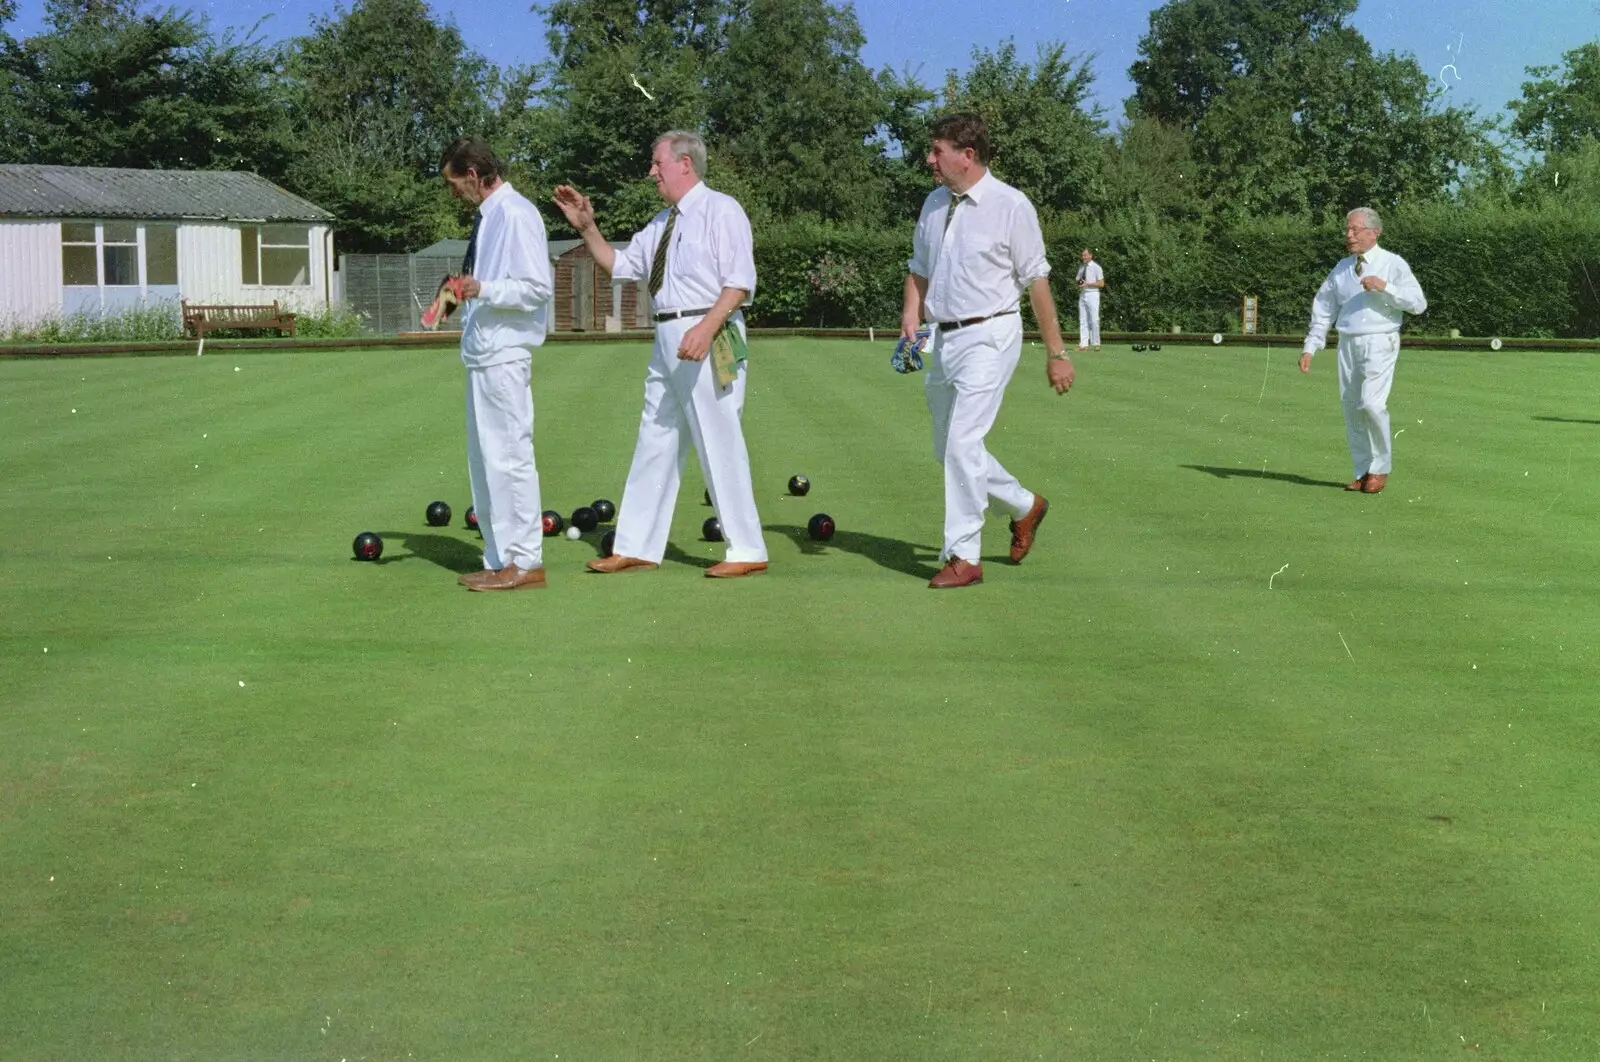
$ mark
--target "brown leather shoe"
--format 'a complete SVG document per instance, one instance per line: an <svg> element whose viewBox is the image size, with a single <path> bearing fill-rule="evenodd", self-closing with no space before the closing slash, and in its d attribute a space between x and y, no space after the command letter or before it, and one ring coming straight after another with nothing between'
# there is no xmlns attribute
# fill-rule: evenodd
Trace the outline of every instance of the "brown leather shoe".
<svg viewBox="0 0 1600 1062"><path fill-rule="evenodd" d="M588 561L586 565L588 570L599 573L606 574L632 570L644 571L657 568L659 564L642 559L613 554L613 555Z"/></svg>
<svg viewBox="0 0 1600 1062"><path fill-rule="evenodd" d="M469 588L476 584L487 579L491 579L497 575L497 570L485 568L480 570L464 574L458 577L458 584Z"/></svg>
<svg viewBox="0 0 1600 1062"><path fill-rule="evenodd" d="M1381 492L1386 484L1388 474L1368 473L1365 483L1361 489L1364 493L1373 494Z"/></svg>
<svg viewBox="0 0 1600 1062"><path fill-rule="evenodd" d="M533 588L544 588L546 584L546 574L544 568L522 569L512 564L493 573L491 578L482 580L469 584L469 589L476 592L506 591Z"/></svg>
<svg viewBox="0 0 1600 1062"><path fill-rule="evenodd" d="M1014 518L1010 524L1012 536L1010 551L1010 558L1013 564L1020 563L1027 556L1033 545L1036 531L1049 510L1049 503L1043 496L1035 494L1035 501L1027 514L1019 520Z"/></svg>
<svg viewBox="0 0 1600 1062"><path fill-rule="evenodd" d="M949 560L945 566L928 584L930 588L940 589L965 587L983 582L981 564L974 564L957 557Z"/></svg>
<svg viewBox="0 0 1600 1062"><path fill-rule="evenodd" d="M1355 492L1359 492L1364 490L1368 476L1364 475L1348 483L1344 487L1344 491Z"/></svg>
<svg viewBox="0 0 1600 1062"><path fill-rule="evenodd" d="M724 561L716 564L705 570L705 576L711 578L734 578L757 574L765 572L768 566L766 562L740 562Z"/></svg>

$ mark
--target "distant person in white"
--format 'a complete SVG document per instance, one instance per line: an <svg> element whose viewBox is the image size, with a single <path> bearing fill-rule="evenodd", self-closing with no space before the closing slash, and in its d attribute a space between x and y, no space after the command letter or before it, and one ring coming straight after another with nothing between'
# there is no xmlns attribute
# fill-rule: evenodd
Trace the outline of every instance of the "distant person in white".
<svg viewBox="0 0 1600 1062"><path fill-rule="evenodd" d="M1417 315L1427 311L1426 297L1404 258L1376 246L1383 224L1375 211L1361 206L1346 215L1345 239L1350 256L1341 260L1325 279L1313 301L1310 324L1299 363L1300 371L1309 374L1313 355L1324 346L1330 324L1338 327L1338 382L1355 478L1344 489L1374 494L1382 491L1392 468L1392 446L1387 401L1392 385L1400 344L1399 332L1405 313Z"/></svg>
<svg viewBox="0 0 1600 1062"><path fill-rule="evenodd" d="M545 226L536 208L503 178L503 166L483 140L462 136L441 155L440 172L456 198L478 207L462 271L464 307L461 358L467 369L466 411L468 462L473 503L483 538L483 571L462 575L458 582L477 592L544 587L542 510L539 479L533 451L533 405L530 384L532 351L547 338L554 287Z"/></svg>
<svg viewBox="0 0 1600 1062"><path fill-rule="evenodd" d="M736 359L733 381L719 387L709 353L725 325L745 335L741 307L752 295L756 282L751 225L738 201L705 185L706 145L696 133L672 130L655 140L649 174L669 208L656 215L619 254L598 230L592 201L568 184L555 188L555 202L581 236L597 264L614 277L649 284L654 309L655 345L645 379L644 402L635 450L618 515L613 556L588 561L590 571L609 573L656 568L664 556L684 463L692 445L696 452L727 544L725 560L706 569L707 577L734 578L766 571L768 557L756 505L741 417L746 395L746 363Z"/></svg>
<svg viewBox="0 0 1600 1062"><path fill-rule="evenodd" d="M1064 345L1049 284L1050 267L1035 209L1023 193L997 179L989 170L990 145L986 124L977 114L959 113L940 118L931 125L928 163L940 185L926 198L915 231L903 296L902 337L912 338L924 320L934 325L925 389L933 433L934 457L944 468L945 516L940 561L945 565L928 584L934 589L959 588L982 583L981 534L989 503L1012 515L1010 561L1020 563L1031 549L1049 505L1044 497L1028 490L987 451L985 443L1022 352L1023 326L1019 310L1020 295L1026 290L1045 348L1047 381L1059 395L1071 388L1075 369Z"/></svg>
<svg viewBox="0 0 1600 1062"><path fill-rule="evenodd" d="M1079 352L1092 346L1096 351L1101 347L1100 328L1100 297L1105 286L1103 269L1094 259L1091 249L1084 248L1080 254L1081 263L1077 271L1077 284L1079 291Z"/></svg>

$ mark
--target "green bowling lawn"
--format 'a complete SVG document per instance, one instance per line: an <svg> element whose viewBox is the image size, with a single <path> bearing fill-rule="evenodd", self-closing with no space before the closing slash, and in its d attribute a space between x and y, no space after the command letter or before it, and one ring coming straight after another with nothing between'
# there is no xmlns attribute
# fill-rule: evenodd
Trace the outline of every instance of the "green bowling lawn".
<svg viewBox="0 0 1600 1062"><path fill-rule="evenodd" d="M990 440L996 454L1054 505L1026 565L1005 564L1005 520L991 520L982 587L929 592L943 510L918 379L893 375L886 342L759 339L745 420L773 570L754 580L708 581L699 470L687 474L668 562L654 574L583 575L599 539L548 541L549 590L479 596L453 581L477 563L465 482L460 365L449 350L254 352L187 357L0 361L0 1059L1578 1059L1600 1054L1600 371L1592 354L1405 352L1395 388L1396 472L1382 496L1352 495L1331 354L1302 378L1292 349L1170 347L1082 356L1071 396L1050 394L1033 348ZM620 491L633 445L646 345L550 344L535 360L538 452L547 506L565 510ZM382 564L352 562L350 540L363 528L385 535ZM456 527L428 529L422 511L436 497L456 508ZM815 511L837 518L832 544L804 538ZM813 480L809 498L784 495L795 472Z"/></svg>

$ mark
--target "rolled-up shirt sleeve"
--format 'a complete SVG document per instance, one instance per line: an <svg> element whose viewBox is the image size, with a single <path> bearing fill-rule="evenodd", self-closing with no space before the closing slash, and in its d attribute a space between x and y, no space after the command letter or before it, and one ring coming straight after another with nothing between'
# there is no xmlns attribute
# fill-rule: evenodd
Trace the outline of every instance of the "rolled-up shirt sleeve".
<svg viewBox="0 0 1600 1062"><path fill-rule="evenodd" d="M655 222L653 220L633 236L625 249L616 253L611 272L613 279L636 281L642 283L648 279L649 265L653 256Z"/></svg>
<svg viewBox="0 0 1600 1062"><path fill-rule="evenodd" d="M718 282L722 289L732 288L741 289L753 296L756 285L756 272L753 254L753 232L747 217L732 200L725 200L726 209L718 210L713 220L711 235Z"/></svg>
<svg viewBox="0 0 1600 1062"><path fill-rule="evenodd" d="M933 269L930 250L930 240L927 223L927 218L932 206L932 196L925 203L913 234L913 249L912 256L908 262L908 271L912 274L926 279L931 277Z"/></svg>
<svg viewBox="0 0 1600 1062"><path fill-rule="evenodd" d="M1012 251L1014 276L1019 289L1025 288L1036 279L1049 276L1051 271L1041 230L1034 207L1027 199L1019 197L1011 219L1010 244Z"/></svg>

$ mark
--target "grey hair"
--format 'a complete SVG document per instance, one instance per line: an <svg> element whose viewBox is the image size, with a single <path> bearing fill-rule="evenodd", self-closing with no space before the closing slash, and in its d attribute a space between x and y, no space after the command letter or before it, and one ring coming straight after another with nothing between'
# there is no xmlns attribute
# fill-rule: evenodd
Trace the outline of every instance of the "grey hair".
<svg viewBox="0 0 1600 1062"><path fill-rule="evenodd" d="M1362 217L1364 225L1378 232L1383 230L1382 221L1376 211L1368 207L1357 207L1347 213L1346 218L1347 223L1351 218Z"/></svg>
<svg viewBox="0 0 1600 1062"><path fill-rule="evenodd" d="M652 152L664 142L668 145L673 157L688 156L696 173L701 179L705 179L707 150L703 138L695 132L682 130L671 130L658 137L652 146Z"/></svg>

